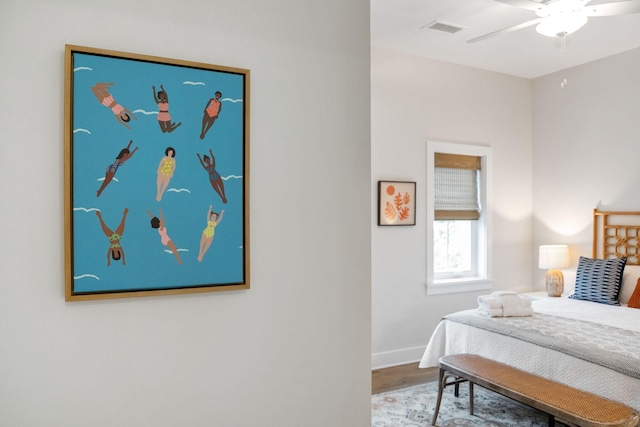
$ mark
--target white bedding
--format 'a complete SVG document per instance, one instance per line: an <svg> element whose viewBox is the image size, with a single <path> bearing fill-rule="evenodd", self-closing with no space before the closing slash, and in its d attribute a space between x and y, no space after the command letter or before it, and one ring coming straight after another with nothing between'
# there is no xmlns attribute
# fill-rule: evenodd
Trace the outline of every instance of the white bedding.
<svg viewBox="0 0 640 427"><path fill-rule="evenodd" d="M640 332L640 309L633 308L629 308L625 306L613 306L585 301L575 300L564 297L560 298L552 298L533 301L532 304L535 312L589 321L629 330Z"/></svg>
<svg viewBox="0 0 640 427"><path fill-rule="evenodd" d="M443 320L439 324L433 334L419 366L423 368L437 366L438 358L446 354L467 353L478 354L516 367L626 404L640 411L640 380L557 351L541 347L525 341L451 321ZM640 309L607 305L564 298L534 300L532 305L535 312L605 324L614 327L640 332Z"/></svg>

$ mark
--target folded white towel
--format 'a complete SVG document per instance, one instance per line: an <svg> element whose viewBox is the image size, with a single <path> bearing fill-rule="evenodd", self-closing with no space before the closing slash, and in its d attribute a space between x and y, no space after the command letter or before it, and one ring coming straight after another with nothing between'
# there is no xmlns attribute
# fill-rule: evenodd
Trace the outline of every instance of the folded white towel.
<svg viewBox="0 0 640 427"><path fill-rule="evenodd" d="M530 307L526 307L523 299L518 295L505 295L501 297L503 305L503 317L524 316L529 316L533 313L533 309Z"/></svg>
<svg viewBox="0 0 640 427"><path fill-rule="evenodd" d="M520 296L521 300L522 300L521 303L522 303L524 307L531 307L532 305L532 301L530 298L522 296Z"/></svg>
<svg viewBox="0 0 640 427"><path fill-rule="evenodd" d="M496 291L491 294L491 295L496 297L500 297L504 295L517 295L519 294L513 291Z"/></svg>
<svg viewBox="0 0 640 427"><path fill-rule="evenodd" d="M502 308L502 303L499 297L498 297L491 295L481 295L483 296L478 296L477 301L479 306L484 308L486 307L487 309Z"/></svg>
<svg viewBox="0 0 640 427"><path fill-rule="evenodd" d="M507 298L511 298L508 296L519 296L521 300L520 302L526 307L531 307L531 302L533 301L529 298L512 291L496 291L491 294L492 297L501 299L502 296L506 296Z"/></svg>
<svg viewBox="0 0 640 427"><path fill-rule="evenodd" d="M532 316L534 312L532 307L527 307L521 306L508 312L506 310L503 314L504 317L523 317Z"/></svg>
<svg viewBox="0 0 640 427"><path fill-rule="evenodd" d="M522 296L515 292L511 291L497 291L489 295L479 296L477 300L479 313L493 317L510 317L531 316L533 312L530 299Z"/></svg>

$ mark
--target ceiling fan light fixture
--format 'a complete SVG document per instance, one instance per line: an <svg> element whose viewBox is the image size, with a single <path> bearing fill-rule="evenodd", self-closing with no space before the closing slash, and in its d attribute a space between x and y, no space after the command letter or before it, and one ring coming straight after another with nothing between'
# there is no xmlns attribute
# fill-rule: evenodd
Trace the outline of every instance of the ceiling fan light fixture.
<svg viewBox="0 0 640 427"><path fill-rule="evenodd" d="M541 34L550 37L563 37L576 31L586 24L588 20L588 17L582 13L572 12L564 12L566 13L553 14L544 18L536 27L536 31Z"/></svg>

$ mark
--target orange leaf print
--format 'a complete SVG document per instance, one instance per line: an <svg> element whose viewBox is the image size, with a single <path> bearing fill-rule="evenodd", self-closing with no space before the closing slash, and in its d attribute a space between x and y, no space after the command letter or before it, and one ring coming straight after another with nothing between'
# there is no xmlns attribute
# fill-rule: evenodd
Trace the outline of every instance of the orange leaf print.
<svg viewBox="0 0 640 427"><path fill-rule="evenodd" d="M411 208L404 206L406 207L402 207L399 211L399 216L400 220L405 220L409 217L410 209Z"/></svg>
<svg viewBox="0 0 640 427"><path fill-rule="evenodd" d="M394 197L394 204L396 208L396 209L400 209L403 203L403 201L401 193L397 193Z"/></svg>
<svg viewBox="0 0 640 427"><path fill-rule="evenodd" d="M403 200L404 204L408 205L410 203L411 199L411 197L409 193L408 192L403 196Z"/></svg>
<svg viewBox="0 0 640 427"><path fill-rule="evenodd" d="M397 214L396 209L390 202L386 202L386 206L384 212L385 217L389 220L395 220Z"/></svg>

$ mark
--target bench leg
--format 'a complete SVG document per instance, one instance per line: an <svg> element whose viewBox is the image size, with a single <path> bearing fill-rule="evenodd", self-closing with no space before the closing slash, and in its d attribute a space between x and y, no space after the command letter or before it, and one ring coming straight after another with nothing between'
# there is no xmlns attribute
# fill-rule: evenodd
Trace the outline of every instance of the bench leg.
<svg viewBox="0 0 640 427"><path fill-rule="evenodd" d="M435 426L440 407L441 401L446 379L444 373L445 375L445 370L441 368L439 370L439 377L438 394L437 401L432 421L432 426Z"/></svg>
<svg viewBox="0 0 640 427"><path fill-rule="evenodd" d="M555 425L555 416L550 414L548 416L548 423L549 427L554 427Z"/></svg>
<svg viewBox="0 0 640 427"><path fill-rule="evenodd" d="M470 381L469 382L469 397L470 401L469 403L470 411L470 415L473 415L474 413L474 383Z"/></svg>

